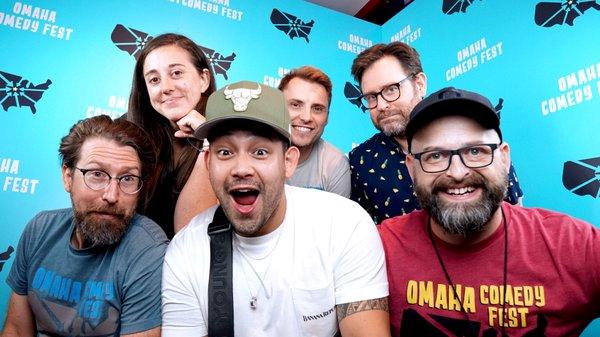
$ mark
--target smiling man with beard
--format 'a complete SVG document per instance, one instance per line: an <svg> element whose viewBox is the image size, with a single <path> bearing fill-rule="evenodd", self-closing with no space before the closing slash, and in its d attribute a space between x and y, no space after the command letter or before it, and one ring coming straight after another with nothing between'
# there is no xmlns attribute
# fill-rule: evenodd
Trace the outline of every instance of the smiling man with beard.
<svg viewBox="0 0 600 337"><path fill-rule="evenodd" d="M376 229L369 216L360 206L348 199L331 193L285 185L285 180L293 174L299 155L298 149L290 145L290 120L283 94L279 90L252 82L243 81L229 85L209 96L206 111L206 122L196 130L196 138L208 138L210 146L205 155L211 184L221 204L200 214L175 236L166 253L163 275L163 336L332 336L339 330L345 336L389 336L389 324L387 308L387 287L383 251ZM223 217L227 226L214 226ZM231 295L227 295L226 284L231 285ZM232 303L230 308L223 303Z"/></svg>
<svg viewBox="0 0 600 337"><path fill-rule="evenodd" d="M156 222L135 213L138 204L146 192L144 178L151 175L156 162L155 148L145 132L134 124L124 120L112 120L107 116L98 116L78 122L61 141L59 151L62 163L62 178L65 189L70 195L73 208L41 212L29 222L20 240L15 259L7 281L12 290L3 336L159 336L161 319L160 310L160 292L162 261L168 240Z"/></svg>
<svg viewBox="0 0 600 337"><path fill-rule="evenodd" d="M421 101L412 111L406 129L408 151L407 166L415 185L415 192L423 210L386 220L379 228L385 251L390 293L390 319L394 336L578 336L592 320L600 315L600 231L587 223L553 211L515 206L502 201L508 188L507 176L510 166L510 147L502 138L498 116L489 101L479 94L453 88L444 88Z"/></svg>

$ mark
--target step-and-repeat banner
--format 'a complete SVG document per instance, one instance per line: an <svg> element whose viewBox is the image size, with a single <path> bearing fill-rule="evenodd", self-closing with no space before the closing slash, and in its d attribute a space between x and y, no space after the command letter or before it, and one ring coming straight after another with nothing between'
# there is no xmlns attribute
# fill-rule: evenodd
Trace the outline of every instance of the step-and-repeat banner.
<svg viewBox="0 0 600 337"><path fill-rule="evenodd" d="M58 151L59 140L76 120L100 114L116 117L126 112L135 58L146 41L161 33L174 32L187 35L199 44L210 58L219 87L241 80L251 80L277 87L282 76L291 69L304 65L312 65L323 69L333 80L333 97L329 122L323 137L345 152L375 133L369 117L356 102L356 86L350 74L350 65L357 54L375 43L400 40L415 46L421 54L431 93L442 86L455 86L483 93L493 101L502 103L502 125L506 139L512 145L513 157L525 195L525 204L559 210L599 225L600 145L596 131L600 122L600 49L597 32L600 22L600 5L590 5L595 1L579 1L588 5L567 6L565 1L518 1L417 0L382 27L299 0L274 1L223 0L27 1L3 0L0 6L0 203L0 316L4 316L10 290L4 281L11 266L19 236L27 221L40 210L67 207L70 201L61 184Z"/></svg>

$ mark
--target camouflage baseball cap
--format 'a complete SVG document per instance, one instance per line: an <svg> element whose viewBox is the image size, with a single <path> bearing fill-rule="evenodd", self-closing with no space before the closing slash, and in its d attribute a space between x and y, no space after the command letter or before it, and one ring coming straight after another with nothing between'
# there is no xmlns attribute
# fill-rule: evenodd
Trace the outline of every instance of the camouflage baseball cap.
<svg viewBox="0 0 600 337"><path fill-rule="evenodd" d="M206 121L195 132L195 137L199 139L207 138L215 127L225 122L236 120L244 120L260 123L270 127L285 138L290 140L290 119L283 94L280 90L254 82L246 81L243 81L231 84L211 94L208 99L205 112Z"/></svg>

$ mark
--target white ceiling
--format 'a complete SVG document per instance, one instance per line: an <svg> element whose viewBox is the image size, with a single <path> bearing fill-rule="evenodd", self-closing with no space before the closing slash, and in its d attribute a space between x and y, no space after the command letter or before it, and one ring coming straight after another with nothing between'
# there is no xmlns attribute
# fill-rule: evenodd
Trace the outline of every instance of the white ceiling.
<svg viewBox="0 0 600 337"><path fill-rule="evenodd" d="M369 2L369 0L304 0L306 1L329 8L333 10L347 14L353 16L359 11L363 8L363 6Z"/></svg>

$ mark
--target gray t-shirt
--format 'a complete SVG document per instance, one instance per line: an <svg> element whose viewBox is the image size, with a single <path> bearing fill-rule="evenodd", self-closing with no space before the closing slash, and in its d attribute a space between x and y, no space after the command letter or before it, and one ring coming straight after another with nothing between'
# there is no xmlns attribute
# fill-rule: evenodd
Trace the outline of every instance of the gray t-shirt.
<svg viewBox="0 0 600 337"><path fill-rule="evenodd" d="M349 198L351 193L351 184L350 171L348 159L345 155L332 145L320 138L315 144L310 155L307 160L298 165L294 174L287 182L289 185L301 187L318 189L338 194L345 197Z"/></svg>
<svg viewBox="0 0 600 337"><path fill-rule="evenodd" d="M161 325L161 299L160 294L163 257L168 243L166 236L157 224L145 217L136 214L119 244L108 248L73 249L70 242L74 226L72 208L41 212L32 219L23 232L7 282L16 294L28 296L28 301L35 317L38 336L116 336L149 330Z"/></svg>

